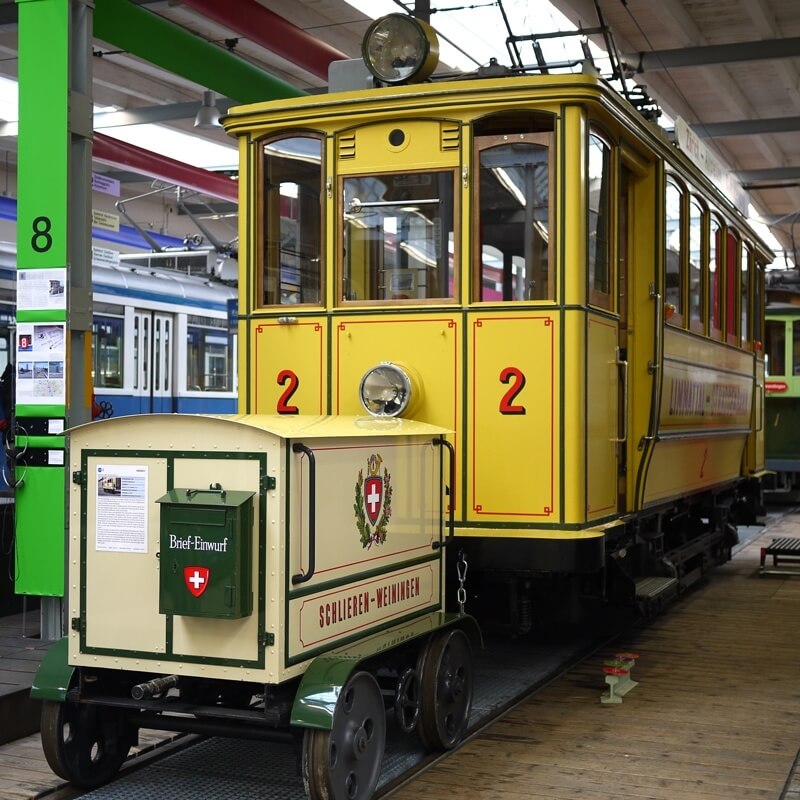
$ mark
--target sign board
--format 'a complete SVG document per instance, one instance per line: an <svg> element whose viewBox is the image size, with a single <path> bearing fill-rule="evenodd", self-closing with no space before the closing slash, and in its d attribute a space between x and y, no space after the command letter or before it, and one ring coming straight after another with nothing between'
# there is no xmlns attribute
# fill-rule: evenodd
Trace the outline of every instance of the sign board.
<svg viewBox="0 0 800 800"><path fill-rule="evenodd" d="M118 215L93 209L92 212L92 226L101 229L115 231L119 231L119 217Z"/></svg>

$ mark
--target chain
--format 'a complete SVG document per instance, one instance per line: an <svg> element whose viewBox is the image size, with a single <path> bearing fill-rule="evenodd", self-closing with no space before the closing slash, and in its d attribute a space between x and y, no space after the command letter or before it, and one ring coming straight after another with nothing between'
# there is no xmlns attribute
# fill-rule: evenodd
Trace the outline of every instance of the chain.
<svg viewBox="0 0 800 800"><path fill-rule="evenodd" d="M465 612L466 595L465 584L468 568L468 564L463 549L459 553L457 564L457 573L459 584L457 591L457 600L459 607L459 613L463 615Z"/></svg>

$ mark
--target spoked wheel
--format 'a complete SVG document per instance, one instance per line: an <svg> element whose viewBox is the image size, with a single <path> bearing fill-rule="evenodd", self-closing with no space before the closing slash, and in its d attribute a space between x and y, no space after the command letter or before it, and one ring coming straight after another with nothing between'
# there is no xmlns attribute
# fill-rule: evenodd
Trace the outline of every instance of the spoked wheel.
<svg viewBox="0 0 800 800"><path fill-rule="evenodd" d="M417 729L424 746L429 750L448 750L456 745L465 732L468 722L473 690L472 652L469 640L462 630L456 628L441 631L431 639L421 655L421 663L419 671L421 682L421 707L419 723Z"/></svg>
<svg viewBox="0 0 800 800"><path fill-rule="evenodd" d="M41 724L41 741L48 764L56 774L80 788L93 788L107 782L115 775L124 761L133 742L133 735L126 727L120 710L98 706L64 702L43 701Z"/></svg>
<svg viewBox="0 0 800 800"><path fill-rule="evenodd" d="M396 687L394 703L395 717L400 728L405 733L410 733L416 728L420 713L419 680L416 670L408 668L401 674Z"/></svg>
<svg viewBox="0 0 800 800"><path fill-rule="evenodd" d="M330 731L307 729L304 734L303 751L303 778L308 797L312 800L366 800L372 796L378 781L385 745L386 719L382 695L376 679L368 672L360 672L353 675L344 686L339 697Z"/></svg>

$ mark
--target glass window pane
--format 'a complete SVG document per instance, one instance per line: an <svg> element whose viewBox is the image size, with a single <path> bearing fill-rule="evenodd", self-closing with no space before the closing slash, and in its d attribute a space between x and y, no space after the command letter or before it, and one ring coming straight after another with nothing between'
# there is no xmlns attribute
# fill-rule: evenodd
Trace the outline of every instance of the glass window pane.
<svg viewBox="0 0 800 800"><path fill-rule="evenodd" d="M703 277L703 210L699 203L693 199L690 203L689 210L689 314L690 329L693 325L695 329L702 330L705 322L705 305Z"/></svg>
<svg viewBox="0 0 800 800"><path fill-rule="evenodd" d="M750 340L750 334L748 325L749 321L749 276L750 250L746 246L742 245L741 250L741 268L740 272L741 288L740 308L741 314L741 336L742 342L746 342Z"/></svg>
<svg viewBox="0 0 800 800"><path fill-rule="evenodd" d="M795 320L792 324L792 375L796 376L800 375L800 321Z"/></svg>
<svg viewBox="0 0 800 800"><path fill-rule="evenodd" d="M712 335L716 338L721 338L722 324L722 274L720 258L722 250L721 243L722 230L718 220L711 218L709 246L710 251L709 256L711 307L711 327Z"/></svg>
<svg viewBox="0 0 800 800"><path fill-rule="evenodd" d="M454 174L449 171L427 173L391 174L345 178L344 183L344 213L343 228L344 250L343 299L352 301L399 300L417 300L453 297L454 287L453 261L454 223Z"/></svg>
<svg viewBox="0 0 800 800"><path fill-rule="evenodd" d="M610 270L610 205L611 155L610 147L594 133L589 136L589 162L588 166L589 182L588 198L589 202L588 258L589 280L589 287L593 295L592 300L603 307L610 308L611 275Z"/></svg>
<svg viewBox="0 0 800 800"><path fill-rule="evenodd" d="M766 327L765 356L766 374L772 376L782 376L786 374L785 367L785 323L781 320L766 320Z"/></svg>
<svg viewBox="0 0 800 800"><path fill-rule="evenodd" d="M682 277L681 260L682 238L682 191L674 184L668 181L666 189L666 207L665 211L666 239L666 280L665 301L667 305L671 307L671 315L674 321L680 321L683 312L682 303Z"/></svg>
<svg viewBox="0 0 800 800"><path fill-rule="evenodd" d="M93 323L93 385L97 388L121 388L123 384L122 363L122 342L123 322L122 318L117 318L95 315Z"/></svg>
<svg viewBox="0 0 800 800"><path fill-rule="evenodd" d="M480 283L475 297L483 301L541 300L552 299L552 282L550 278L549 245L549 147L537 143L518 141L511 144L502 144L482 150L479 159L479 221Z"/></svg>
<svg viewBox="0 0 800 800"><path fill-rule="evenodd" d="M264 305L292 305L302 303L318 304L322 301L321 236L322 192L322 144L320 139L311 137L292 137L264 144L263 299Z"/></svg>
<svg viewBox="0 0 800 800"><path fill-rule="evenodd" d="M218 320L209 320L213 325L200 326L191 324L191 317L187 329L187 382L186 389L190 391L233 391L233 336L227 333L224 321Z"/></svg>
<svg viewBox="0 0 800 800"><path fill-rule="evenodd" d="M738 285L739 262L738 255L738 238L733 232L729 232L727 237L726 272L726 299L725 303L726 315L726 332L730 343L734 343L737 336L737 325L736 308Z"/></svg>

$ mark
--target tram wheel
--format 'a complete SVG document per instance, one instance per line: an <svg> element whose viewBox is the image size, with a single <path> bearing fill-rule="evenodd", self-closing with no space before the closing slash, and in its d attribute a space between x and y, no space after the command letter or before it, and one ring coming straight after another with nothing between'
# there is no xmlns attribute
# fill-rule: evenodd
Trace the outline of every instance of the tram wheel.
<svg viewBox="0 0 800 800"><path fill-rule="evenodd" d="M89 789L105 783L115 775L124 761L133 742L133 736L125 728L121 714L118 710L99 706L63 702L43 701L41 721L41 740L46 759L53 772L78 787Z"/></svg>
<svg viewBox="0 0 800 800"><path fill-rule="evenodd" d="M386 716L381 691L375 678L367 672L358 672L349 679L341 691L335 711L331 730L307 729L304 734L302 761L303 778L306 792L310 800L366 800L371 797L377 785L385 746Z"/></svg>
<svg viewBox="0 0 800 800"><path fill-rule="evenodd" d="M464 735L468 722L473 690L472 650L467 636L461 629L451 629L438 632L429 642L421 655L421 667L419 671L421 683L421 709L417 730L425 748L432 751L452 749Z"/></svg>

